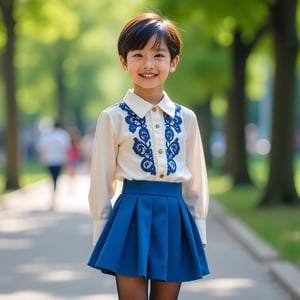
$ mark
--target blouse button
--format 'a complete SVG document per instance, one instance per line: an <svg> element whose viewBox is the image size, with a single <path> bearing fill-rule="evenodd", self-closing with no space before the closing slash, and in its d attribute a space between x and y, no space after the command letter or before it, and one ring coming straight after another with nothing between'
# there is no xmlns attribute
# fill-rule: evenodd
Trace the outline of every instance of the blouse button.
<svg viewBox="0 0 300 300"><path fill-rule="evenodd" d="M161 126L158 124L156 124L155 127L158 128Z"/></svg>
<svg viewBox="0 0 300 300"><path fill-rule="evenodd" d="M160 148L158 151L159 154L162 154L163 152L162 148L161 150Z"/></svg>
<svg viewBox="0 0 300 300"><path fill-rule="evenodd" d="M155 107L153 107L152 110L154 112L156 112L157 108Z"/></svg>
<svg viewBox="0 0 300 300"><path fill-rule="evenodd" d="M162 174L161 173L160 178L164 178L164 174Z"/></svg>

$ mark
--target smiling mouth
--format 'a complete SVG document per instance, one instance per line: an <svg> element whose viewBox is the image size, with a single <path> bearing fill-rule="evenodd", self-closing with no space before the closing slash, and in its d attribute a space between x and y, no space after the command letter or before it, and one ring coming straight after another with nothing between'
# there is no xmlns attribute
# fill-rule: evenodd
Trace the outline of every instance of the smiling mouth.
<svg viewBox="0 0 300 300"><path fill-rule="evenodd" d="M153 78L157 76L157 74L151 73L152 74L144 73L139 75L144 78Z"/></svg>

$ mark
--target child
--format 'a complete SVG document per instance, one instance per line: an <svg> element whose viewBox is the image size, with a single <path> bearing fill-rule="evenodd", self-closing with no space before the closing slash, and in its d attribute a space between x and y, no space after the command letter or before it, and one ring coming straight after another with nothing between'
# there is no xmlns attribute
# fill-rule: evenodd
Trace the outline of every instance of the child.
<svg viewBox="0 0 300 300"><path fill-rule="evenodd" d="M170 73L174 72L178 63L182 43L177 29L170 21L152 13L143 13L127 23L120 34L118 42L119 57L123 68L129 75L133 83L133 89L128 91L123 101L108 108L101 113L96 129L91 174L89 200L92 217L94 221L94 241L96 245L89 260L88 265L115 276L119 299L126 300L141 300L148 299L148 281L150 281L150 299L172 300L177 299L182 282L201 278L209 272L203 248L206 243L206 232L205 223L208 207L208 190L206 169L200 135L195 114L190 110L171 101L163 89L165 81ZM122 191L113 207L110 203L116 188L116 179L123 182Z"/></svg>

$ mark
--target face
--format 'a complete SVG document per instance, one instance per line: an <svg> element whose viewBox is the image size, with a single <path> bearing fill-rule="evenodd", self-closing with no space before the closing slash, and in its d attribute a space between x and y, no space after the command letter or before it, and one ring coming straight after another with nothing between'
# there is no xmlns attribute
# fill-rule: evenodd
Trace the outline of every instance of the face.
<svg viewBox="0 0 300 300"><path fill-rule="evenodd" d="M161 95L158 97L162 97L164 83L170 72L174 72L179 61L179 56L177 56L171 61L170 53L164 40L161 40L159 47L153 47L157 36L153 35L143 49L129 51L126 62L124 58L120 55L120 60L125 71L128 71L130 77L133 83L135 93L143 98L147 100L146 95Z"/></svg>

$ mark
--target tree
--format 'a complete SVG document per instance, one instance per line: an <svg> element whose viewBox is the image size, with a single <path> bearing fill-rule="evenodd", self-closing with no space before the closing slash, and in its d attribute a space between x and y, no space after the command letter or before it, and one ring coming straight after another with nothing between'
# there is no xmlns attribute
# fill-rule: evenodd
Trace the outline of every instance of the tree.
<svg viewBox="0 0 300 300"><path fill-rule="evenodd" d="M233 61L240 65L233 77L234 85L240 90L230 94L235 98L235 105L231 105L233 98L230 99L228 117L235 123L231 129L232 135L228 135L229 148L234 160L235 166L231 173L238 171L239 175L232 174L236 183L245 181L240 175L246 171L244 136L244 124L237 114L245 115L244 94L245 65L246 59L265 25L270 26L274 37L275 61L275 72L273 102L272 147L271 152L269 176L267 187L261 201L261 205L268 205L278 203L294 204L300 202L295 188L293 166L293 136L295 103L295 71L298 48L297 34L295 26L297 7L297 0L271 0L237 1L233 0L221 1L204 0L197 3L191 0L171 3L177 8L177 12L182 12L187 18L194 15L194 12L198 9L202 10L204 14L208 16L207 21L216 29L220 24L220 20L230 20L233 25L231 32L235 32L233 45ZM240 62L236 54L245 50L244 59ZM234 49L242 41L242 46L239 51ZM169 1L160 1L166 5ZM247 49L248 45L252 46Z"/></svg>
<svg viewBox="0 0 300 300"><path fill-rule="evenodd" d="M296 85L296 72L295 72L297 56L299 46L296 29L296 14L297 0L277 0L275 4L270 7L271 27L274 39L275 65L275 74L273 90L273 111L271 151L269 177L265 192L260 202L261 205L272 205L281 203L290 204L299 204L299 199L295 187L293 165L293 157L294 147L293 143L294 125L294 120Z"/></svg>
<svg viewBox="0 0 300 300"><path fill-rule="evenodd" d="M43 25L45 21L43 17L39 19L40 15L36 15L36 12L42 12L37 9L43 8L48 4L44 2L28 1L23 3L13 0L0 0L0 8L2 13L2 17L6 33L6 43L4 49L4 77L6 97L5 98L6 117L5 134L5 144L6 166L5 170L6 174L6 182L5 189L15 189L19 188L19 173L20 155L19 151L18 132L19 123L17 106L16 93L15 66L14 60L15 56L16 26L18 21L28 13L37 18ZM52 20L52 24L57 23L57 19ZM30 28L34 22L31 19ZM22 23L22 21L19 29L21 32ZM61 16L62 20L65 16Z"/></svg>
<svg viewBox="0 0 300 300"><path fill-rule="evenodd" d="M232 54L232 74L227 74L232 80L232 87L230 88L229 95L227 137L227 168L233 179L233 184L239 184L252 183L248 172L248 168L245 139L246 107L245 87L247 58L261 35L266 21L267 5L271 0L238 1L234 0L221 1L203 0L199 2L194 0L174 2L167 1L159 1L158 6L164 11L172 12L172 14L188 23L189 19L193 19L197 13L201 16L211 34L220 35L215 37L222 44L230 47Z"/></svg>
<svg viewBox="0 0 300 300"><path fill-rule="evenodd" d="M0 4L6 32L6 43L4 51L4 78L6 95L5 99L6 115L5 138L6 162L6 184L5 189L15 189L19 187L19 176L18 129L18 124L17 109L15 91L15 70L14 66L15 44L15 39L14 0L1 0Z"/></svg>
<svg viewBox="0 0 300 300"><path fill-rule="evenodd" d="M40 116L59 117L64 120L65 126L75 126L83 130L88 126L94 126L101 108L120 98L124 91L124 80L117 74L123 75L118 59L116 47L116 40L122 25L126 22L138 5L132 3L122 10L121 17L118 1L114 0L107 2L92 0L87 2L74 0L61 1L57 0L39 2L40 7L28 7L25 14L20 11L18 48L19 56L23 58L24 63L18 66L19 89L23 92L19 100L23 110L31 120ZM35 102L35 110L29 111L26 104Z"/></svg>
<svg viewBox="0 0 300 300"><path fill-rule="evenodd" d="M40 79L42 73L47 74L53 81L53 85L51 101L53 108L52 116L59 119L65 124L66 98L65 75L64 61L68 58L68 53L73 41L75 40L79 32L79 15L75 8L76 1L70 0L63 2L56 0L43 2L39 2L31 0L24 4L19 3L16 14L18 18L19 51L26 42L29 46L31 53L35 51L39 53L35 54L36 60L40 60L40 64L35 64L35 75ZM22 55L28 55L28 52L24 54L25 50ZM42 102L45 102L45 97L43 97ZM20 73L24 70L18 69ZM28 77L28 69L26 73Z"/></svg>
<svg viewBox="0 0 300 300"><path fill-rule="evenodd" d="M252 181L249 175L248 170L245 135L246 117L246 98L245 93L247 60L252 50L263 33L265 29L263 26L249 41L243 39L241 30L236 29L234 33L234 37L232 49L232 75L233 79L231 88L228 95L227 132L227 167L233 179L233 184L251 184Z"/></svg>

